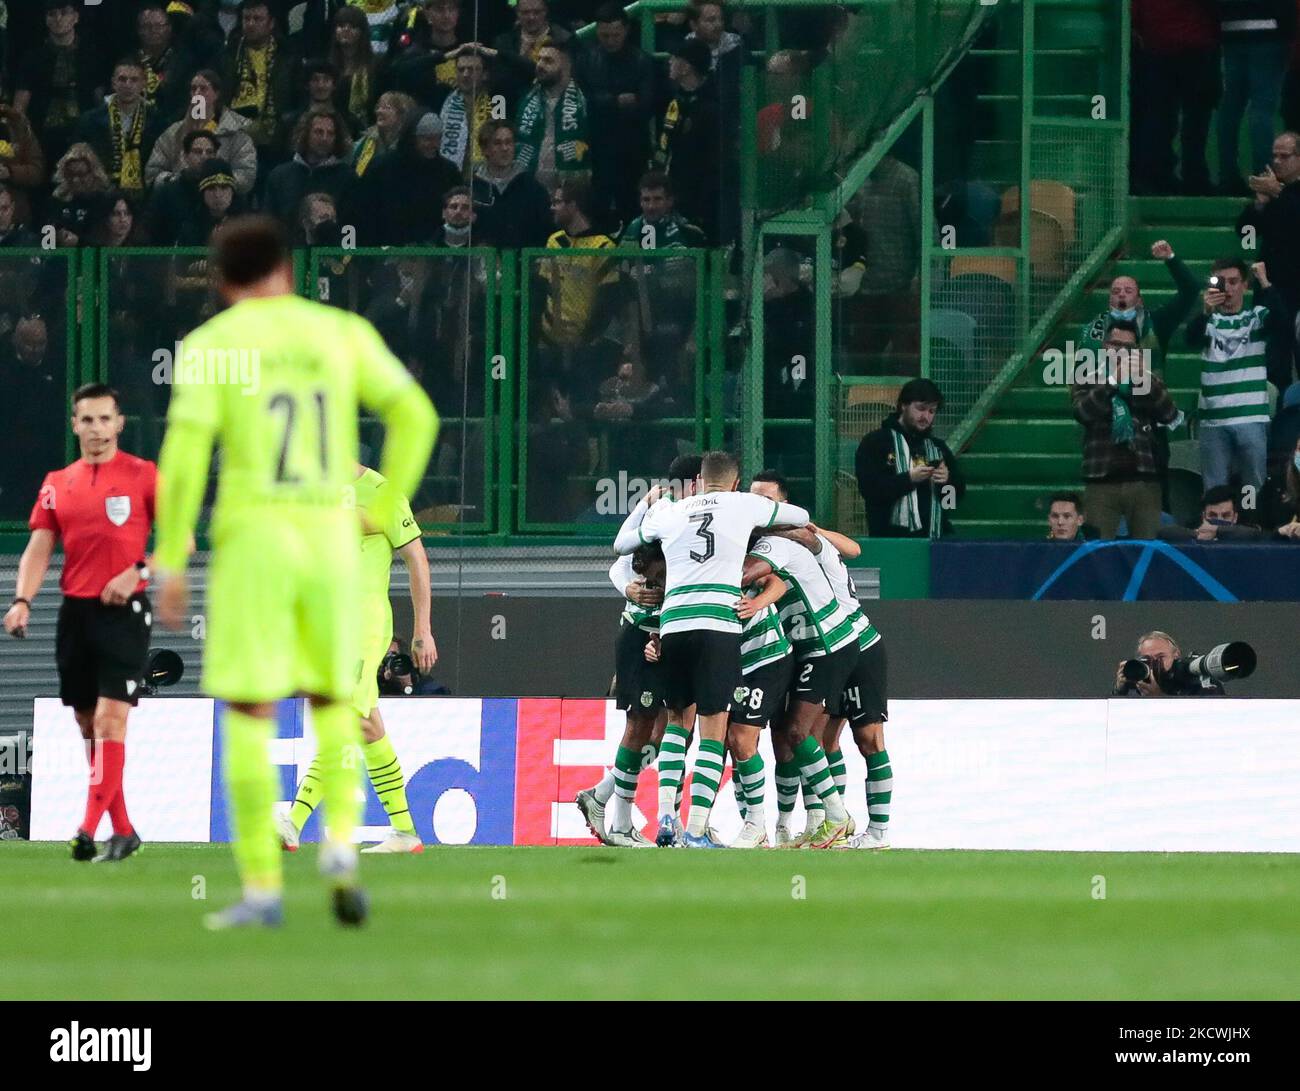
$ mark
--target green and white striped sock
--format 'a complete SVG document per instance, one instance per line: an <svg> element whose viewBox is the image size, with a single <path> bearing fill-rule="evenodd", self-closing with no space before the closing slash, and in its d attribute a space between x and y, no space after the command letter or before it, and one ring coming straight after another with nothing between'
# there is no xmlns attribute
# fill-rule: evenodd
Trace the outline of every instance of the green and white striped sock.
<svg viewBox="0 0 1300 1091"><path fill-rule="evenodd" d="M747 806L743 816L747 821L766 826L764 801L765 797L765 768L762 756L756 752L752 757L740 763L735 770L736 778L742 785Z"/></svg>
<svg viewBox="0 0 1300 1091"><path fill-rule="evenodd" d="M814 830L822 823L825 817L825 810L816 792L811 786L806 777L801 770L800 777L802 799L805 811L805 829L809 831Z"/></svg>
<svg viewBox="0 0 1300 1091"><path fill-rule="evenodd" d="M680 806L680 791L685 772L685 756L690 736L681 724L668 723L660 747L658 766L659 772L659 815L678 815Z"/></svg>
<svg viewBox="0 0 1300 1091"><path fill-rule="evenodd" d="M732 780L734 793L742 820L746 819L747 809L747 802L745 789L739 771L739 767L733 767L733 773Z"/></svg>
<svg viewBox="0 0 1300 1091"><path fill-rule="evenodd" d="M617 750L613 773L616 784L613 802L607 827L610 831L628 832L632 825L631 805L634 798L641 767L641 752L620 746Z"/></svg>
<svg viewBox="0 0 1300 1091"><path fill-rule="evenodd" d="M877 754L869 755L867 759L868 772L866 788L869 817L869 827L883 832L889 823L893 781L891 764L887 752L883 750Z"/></svg>
<svg viewBox="0 0 1300 1091"><path fill-rule="evenodd" d="M797 764L790 762L777 762L775 766L775 778L778 812L777 825L787 829L792 825L793 812L801 781Z"/></svg>
<svg viewBox="0 0 1300 1091"><path fill-rule="evenodd" d="M827 752L826 757L833 781L841 797L845 794L847 779L847 774L842 751L838 750L833 752Z"/></svg>
<svg viewBox="0 0 1300 1091"><path fill-rule="evenodd" d="M722 740L701 739L692 776L691 804L688 816L687 832L693 836L702 836L706 829L710 812L720 785L725 761L725 748Z"/></svg>
<svg viewBox="0 0 1300 1091"><path fill-rule="evenodd" d="M795 758L799 765L801 774L806 778L808 784L816 793L825 809L828 820L842 822L847 817L842 798L836 789L824 751L813 737L807 736L795 749Z"/></svg>

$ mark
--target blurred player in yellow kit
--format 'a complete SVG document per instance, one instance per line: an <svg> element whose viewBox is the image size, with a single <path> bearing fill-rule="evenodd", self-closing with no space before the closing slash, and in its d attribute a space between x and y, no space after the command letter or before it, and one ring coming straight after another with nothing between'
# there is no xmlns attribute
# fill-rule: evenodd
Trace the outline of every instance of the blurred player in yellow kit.
<svg viewBox="0 0 1300 1091"><path fill-rule="evenodd" d="M378 706L377 671L393 639L393 615L388 593L393 551L402 558L408 570L414 621L411 649L413 662L422 673L427 673L437 661L437 651L430 625L430 571L419 528L406 498L398 495L394 503L383 506L391 512L384 526L375 525L370 518L379 493L394 489L378 472L360 465L354 485L356 506L364 532L361 544L362 602L360 617L361 653L358 677L352 697L352 707L360 714L365 763L372 785L393 826L388 837L364 853L422 853L424 846L415 830L406 799L404 780L398 757L386 733ZM322 779L317 759L306 772L290 811L276 818L282 846L289 851L296 851L302 829L321 798Z"/></svg>
<svg viewBox="0 0 1300 1091"><path fill-rule="evenodd" d="M380 470L394 488L377 492L369 518L377 526L387 525L398 496L413 493L427 463L437 429L437 416L425 394L364 318L295 296L291 258L282 227L266 216L236 219L214 242L211 262L225 309L187 337L175 363L166 437L160 458L155 569L160 583L156 610L163 625L177 629L186 619L188 596L184 572L189 538L201 505L214 441L221 448L218 490L212 515L203 675L203 691L223 701L223 768L233 825L234 853L243 886L243 900L204 919L207 927L276 926L282 921L282 860L272 809L277 783L268 755L276 700L297 694L309 696L316 739L326 828L318 862L332 889L334 915L342 924L359 925L368 913L352 838L359 814L358 717L351 703L361 656L357 618L361 611L360 536L351 490L358 460L358 403L382 418L386 436Z"/></svg>

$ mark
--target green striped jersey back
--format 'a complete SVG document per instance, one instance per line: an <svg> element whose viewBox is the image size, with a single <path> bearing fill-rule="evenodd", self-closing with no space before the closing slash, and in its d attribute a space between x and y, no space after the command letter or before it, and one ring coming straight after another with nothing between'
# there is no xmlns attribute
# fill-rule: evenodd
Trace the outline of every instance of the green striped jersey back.
<svg viewBox="0 0 1300 1091"><path fill-rule="evenodd" d="M838 550L825 536L818 535L822 548L815 558L828 579L837 598L850 613L857 636L860 650L865 650L882 638L862 611L860 601L851 575Z"/></svg>
<svg viewBox="0 0 1300 1091"><path fill-rule="evenodd" d="M1265 335L1269 312L1267 307L1256 305L1233 315L1214 313L1208 316L1206 328L1207 342L1202 353L1202 370L1198 415L1201 426L1212 427L1269 421Z"/></svg>
<svg viewBox="0 0 1300 1091"><path fill-rule="evenodd" d="M801 661L834 652L857 642L857 632L850 611L839 601L829 580L811 552L799 545L781 537L763 537L750 550L751 555L768 563L776 574L791 586L776 605L797 659Z"/></svg>
<svg viewBox="0 0 1300 1091"><path fill-rule="evenodd" d="M741 593L740 582L748 542L754 527L772 525L778 510L777 503L758 495L736 492L707 492L672 502L659 501L649 512L640 528L641 542L661 541L667 568L664 602L660 614L660 633L665 634L702 630L741 634L741 623L733 608Z"/></svg>
<svg viewBox="0 0 1300 1091"><path fill-rule="evenodd" d="M741 661L742 674L747 674L767 664L781 659L792 652L792 647L786 635L776 606L772 605L748 620L742 628Z"/></svg>

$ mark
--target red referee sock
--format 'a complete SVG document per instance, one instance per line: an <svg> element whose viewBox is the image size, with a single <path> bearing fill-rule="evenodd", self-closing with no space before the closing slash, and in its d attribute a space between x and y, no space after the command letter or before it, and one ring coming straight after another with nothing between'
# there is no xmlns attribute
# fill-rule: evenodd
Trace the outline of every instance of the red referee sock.
<svg viewBox="0 0 1300 1091"><path fill-rule="evenodd" d="M104 812L114 805L120 812L120 821L126 828L119 828L119 818L117 813L113 814L114 833L130 833L130 827L122 797L122 779L125 757L125 747L123 742L107 740L95 740L95 759L92 764L85 817L81 829L89 836L93 838Z"/></svg>

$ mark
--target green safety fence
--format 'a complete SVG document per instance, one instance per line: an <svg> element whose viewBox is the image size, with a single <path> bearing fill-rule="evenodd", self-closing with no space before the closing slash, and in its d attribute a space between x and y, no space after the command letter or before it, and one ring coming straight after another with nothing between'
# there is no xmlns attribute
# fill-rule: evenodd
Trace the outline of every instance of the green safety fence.
<svg viewBox="0 0 1300 1091"><path fill-rule="evenodd" d="M717 439L726 412L722 410L724 380L712 351L717 323L710 311L720 300L709 291L710 253L700 249L653 250L622 247L610 249L525 249L520 254L518 465L516 527L523 532L590 533L602 524L616 526L651 481L662 479L676 454L701 450Z"/></svg>
<svg viewBox="0 0 1300 1091"><path fill-rule="evenodd" d="M408 247L396 249L311 249L305 287L310 298L363 315L374 324L391 349L419 381L437 407L442 425L426 474L412 502L418 522L428 532L492 533L502 525L511 485L497 471L508 464L514 434L505 400L508 394L500 317L504 270L514 265L490 248L445 249ZM382 445L382 426L373 418L363 414L360 429L363 460L370 462Z"/></svg>

